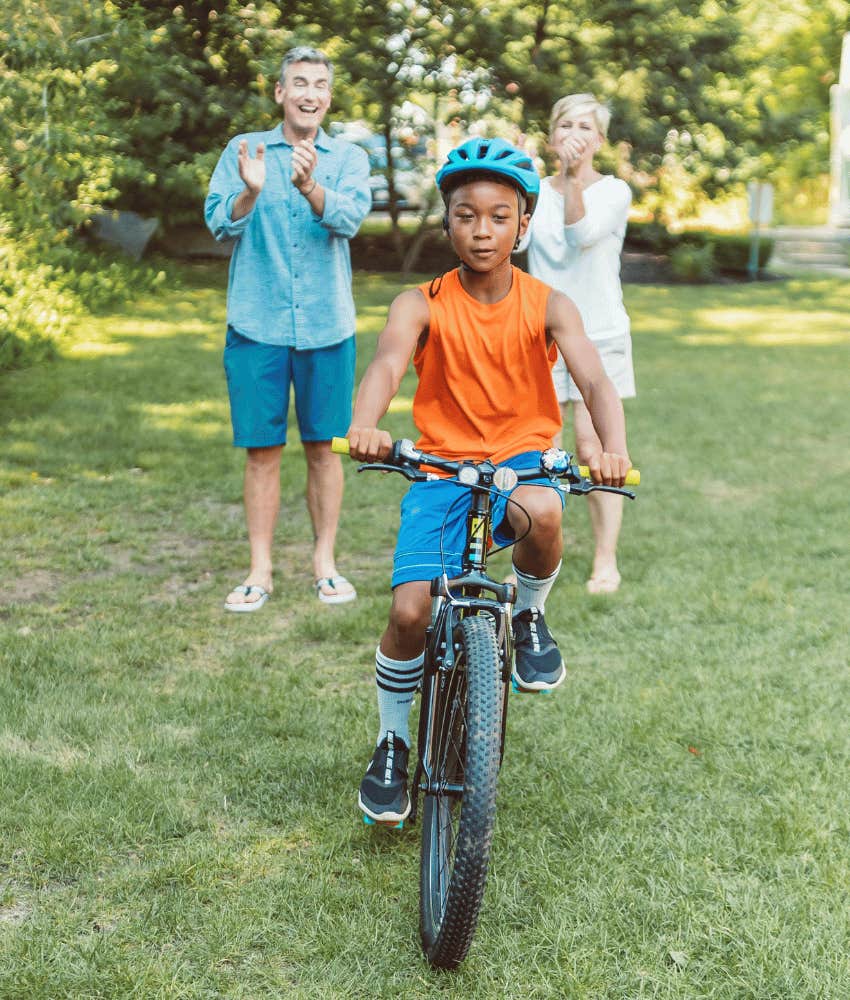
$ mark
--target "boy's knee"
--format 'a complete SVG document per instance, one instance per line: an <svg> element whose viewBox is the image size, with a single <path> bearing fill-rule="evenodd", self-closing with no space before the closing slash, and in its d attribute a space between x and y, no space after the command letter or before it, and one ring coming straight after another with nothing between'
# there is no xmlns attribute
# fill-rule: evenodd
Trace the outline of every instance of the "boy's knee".
<svg viewBox="0 0 850 1000"><path fill-rule="evenodd" d="M430 619L430 603L428 599L417 593L394 596L390 613L389 628L400 641L421 637Z"/></svg>
<svg viewBox="0 0 850 1000"><path fill-rule="evenodd" d="M563 510L560 498L554 491L545 491L551 496L543 495L536 500L533 506L529 511L532 521L533 530L540 534L560 534L562 525L562 514Z"/></svg>

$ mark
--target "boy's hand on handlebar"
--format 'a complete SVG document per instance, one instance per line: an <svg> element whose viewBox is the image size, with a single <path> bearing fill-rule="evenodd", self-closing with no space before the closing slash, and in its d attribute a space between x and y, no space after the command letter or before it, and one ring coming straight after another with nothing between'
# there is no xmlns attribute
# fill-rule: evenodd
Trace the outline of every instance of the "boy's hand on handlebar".
<svg viewBox="0 0 850 1000"><path fill-rule="evenodd" d="M368 462L383 461L389 454L392 447L392 438L388 432L374 427L356 427L352 426L349 430L347 435L349 442L351 457L357 461Z"/></svg>
<svg viewBox="0 0 850 1000"><path fill-rule="evenodd" d="M623 488L626 476L631 467L631 463L628 457L615 453L599 452L590 456L587 463L590 472L590 476L594 483Z"/></svg>

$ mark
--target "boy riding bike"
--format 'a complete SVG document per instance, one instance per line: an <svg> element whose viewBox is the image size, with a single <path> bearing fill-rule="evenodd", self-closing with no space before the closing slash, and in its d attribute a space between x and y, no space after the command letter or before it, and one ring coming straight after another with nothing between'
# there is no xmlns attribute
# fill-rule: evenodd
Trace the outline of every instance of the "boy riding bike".
<svg viewBox="0 0 850 1000"><path fill-rule="evenodd" d="M562 423L550 372L559 348L587 406L604 449L587 462L594 482L622 487L629 465L622 405L571 300L511 265L511 253L527 227L539 190L539 178L529 157L500 139L471 139L452 151L436 177L445 205L444 227L461 262L460 267L422 286L401 293L392 304L373 359L360 384L348 436L352 458L370 463L387 457L392 443L389 433L377 427L397 391L412 356L419 380L412 413L421 435L416 448L449 459L490 460L519 469L536 464ZM450 479L413 484L403 501L392 579L393 596L388 625L376 653L376 679L380 722L378 743L359 791L359 805L365 815L380 823L403 821L411 810L408 792L409 712L422 675L425 632L431 609L430 580L442 573L456 574L460 569L469 496ZM524 483L493 497L494 542L507 545L516 537L512 566L517 578L517 598L513 614L515 645L514 682L520 691L551 691L565 679L565 666L544 618L545 601L561 568L563 496L543 477L540 484Z"/></svg>

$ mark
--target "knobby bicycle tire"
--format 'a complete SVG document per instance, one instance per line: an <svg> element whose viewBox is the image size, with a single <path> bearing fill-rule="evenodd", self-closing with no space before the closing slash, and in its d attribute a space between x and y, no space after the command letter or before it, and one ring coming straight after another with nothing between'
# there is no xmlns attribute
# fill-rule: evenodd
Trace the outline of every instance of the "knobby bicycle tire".
<svg viewBox="0 0 850 1000"><path fill-rule="evenodd" d="M428 793L424 799L420 878L420 935L425 956L434 967L453 969L465 958L475 932L486 883L495 816L496 789L500 760L501 728L501 678L499 650L493 622L488 616L471 616L462 620L454 635L458 647L454 670L442 676L442 690L435 707L436 758L431 765L436 779L463 785L463 797ZM433 683L441 683L440 673L432 678Z"/></svg>

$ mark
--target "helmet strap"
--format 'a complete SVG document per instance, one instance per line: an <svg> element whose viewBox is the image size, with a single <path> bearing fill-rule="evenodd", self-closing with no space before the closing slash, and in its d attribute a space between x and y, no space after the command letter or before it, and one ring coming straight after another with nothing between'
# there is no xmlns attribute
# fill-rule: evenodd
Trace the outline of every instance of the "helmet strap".
<svg viewBox="0 0 850 1000"><path fill-rule="evenodd" d="M520 242L520 230L521 220L524 213L524 209L526 208L525 199L522 193L517 188L518 208L518 225L517 234L514 246L514 250L518 249Z"/></svg>

